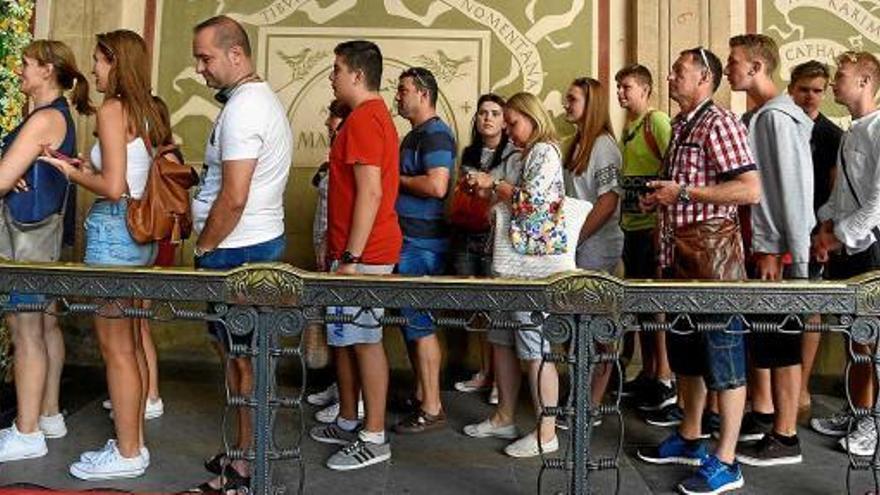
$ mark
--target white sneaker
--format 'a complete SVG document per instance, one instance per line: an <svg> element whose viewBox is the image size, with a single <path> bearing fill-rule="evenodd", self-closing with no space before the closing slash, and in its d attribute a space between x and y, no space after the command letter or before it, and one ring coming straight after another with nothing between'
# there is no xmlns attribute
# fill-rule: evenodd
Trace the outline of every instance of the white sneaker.
<svg viewBox="0 0 880 495"><path fill-rule="evenodd" d="M90 463L106 452L110 451L116 447L116 439L108 439L104 446L98 450L83 452L80 456L80 461ZM150 466L150 453L146 446L142 446L140 449L140 453L145 463L145 468Z"/></svg>
<svg viewBox="0 0 880 495"><path fill-rule="evenodd" d="M463 432L467 435L474 438L483 438L494 437L508 439L516 439L518 434L515 424L504 426L495 426L489 418L479 423L467 425L463 428Z"/></svg>
<svg viewBox="0 0 880 495"><path fill-rule="evenodd" d="M499 394L498 387L493 385L492 389L488 397L488 403L491 405L498 405L499 401Z"/></svg>
<svg viewBox="0 0 880 495"><path fill-rule="evenodd" d="M863 417L858 420L856 427L851 434L839 440L840 447L847 452L847 441L849 452L854 455L868 457L874 455L877 442L877 432L873 417Z"/></svg>
<svg viewBox="0 0 880 495"><path fill-rule="evenodd" d="M491 381L487 380L486 376L479 372L476 372L469 380L463 381L455 382L454 387L457 391L468 393L484 391L492 384Z"/></svg>
<svg viewBox="0 0 880 495"><path fill-rule="evenodd" d="M89 461L80 461L71 465L69 471L75 477L84 480L106 480L138 477L144 474L146 467L145 461L140 453L132 458L126 458L121 455L114 442L110 449L102 451L98 456Z"/></svg>
<svg viewBox="0 0 880 495"><path fill-rule="evenodd" d="M144 418L147 420L155 419L161 417L164 413L164 404L160 396L155 401L148 398L146 402Z"/></svg>
<svg viewBox="0 0 880 495"><path fill-rule="evenodd" d="M52 416L40 416L38 420L38 424L46 439L55 439L64 437L67 433L67 430L63 414L60 413Z"/></svg>
<svg viewBox="0 0 880 495"><path fill-rule="evenodd" d="M503 451L508 455L512 457L521 458L534 457L540 455L536 432L532 432L507 446ZM554 437L550 442L544 442L541 446L544 454L556 452L559 448L558 437Z"/></svg>
<svg viewBox="0 0 880 495"><path fill-rule="evenodd" d="M48 451L43 432L39 430L33 433L27 434L20 433L14 421L11 427L0 430L0 462L5 462L37 458L45 456Z"/></svg>
<svg viewBox="0 0 880 495"><path fill-rule="evenodd" d="M147 399L144 415L144 420L150 420L155 419L161 417L164 413L164 404L160 396L154 401L151 399ZM109 414L109 418L114 420L114 414L111 408Z"/></svg>
<svg viewBox="0 0 880 495"><path fill-rule="evenodd" d="M112 410L112 403L110 399L108 398L103 401L102 404L103 409L110 411Z"/></svg>
<svg viewBox="0 0 880 495"><path fill-rule="evenodd" d="M340 406L338 402L328 406L323 409L319 410L315 413L315 420L322 423L329 424L335 422L339 412ZM364 403L361 399L358 403L357 415L359 419L363 419L365 415L364 407Z"/></svg>
<svg viewBox="0 0 880 495"><path fill-rule="evenodd" d="M327 406L339 400L338 395L338 387L336 383L334 383L322 391L307 395L306 402L312 405L323 407Z"/></svg>

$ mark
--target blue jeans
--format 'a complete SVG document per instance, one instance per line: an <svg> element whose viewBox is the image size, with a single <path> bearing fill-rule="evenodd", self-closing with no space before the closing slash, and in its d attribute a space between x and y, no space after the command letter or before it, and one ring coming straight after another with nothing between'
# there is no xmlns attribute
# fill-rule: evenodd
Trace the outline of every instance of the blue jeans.
<svg viewBox="0 0 880 495"><path fill-rule="evenodd" d="M283 256L285 250L286 242L284 234L271 240L254 245L235 248L219 248L194 259L195 268L223 270L239 267L247 263L253 263L279 261ZM217 322L208 322L209 333L228 350L230 345L229 336L224 325ZM242 336L232 335L231 344L248 345L252 339L250 335Z"/></svg>
<svg viewBox="0 0 880 495"><path fill-rule="evenodd" d="M102 199L95 201L88 214L84 223L86 241L84 263L88 265L123 266L148 266L152 264L157 251L156 243L139 244L132 238L128 229L126 217L128 206L128 199L123 199L115 202Z"/></svg>
<svg viewBox="0 0 880 495"><path fill-rule="evenodd" d="M398 273L402 275L424 276L429 275L441 275L445 273L446 267L446 251L440 252L417 246L405 239L401 251L398 266ZM432 335L436 329L429 315L426 312L405 308L401 310L401 314L407 318L408 323L401 328L406 341L411 342Z"/></svg>

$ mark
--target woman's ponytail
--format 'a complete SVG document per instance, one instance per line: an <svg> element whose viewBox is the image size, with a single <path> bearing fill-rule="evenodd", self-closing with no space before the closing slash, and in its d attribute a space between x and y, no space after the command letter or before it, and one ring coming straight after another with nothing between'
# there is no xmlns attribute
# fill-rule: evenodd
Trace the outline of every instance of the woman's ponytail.
<svg viewBox="0 0 880 495"><path fill-rule="evenodd" d="M74 84L72 89L71 100L78 113L82 115L91 115L96 111L90 99L89 90L89 84L85 76L80 71L75 71L73 74Z"/></svg>

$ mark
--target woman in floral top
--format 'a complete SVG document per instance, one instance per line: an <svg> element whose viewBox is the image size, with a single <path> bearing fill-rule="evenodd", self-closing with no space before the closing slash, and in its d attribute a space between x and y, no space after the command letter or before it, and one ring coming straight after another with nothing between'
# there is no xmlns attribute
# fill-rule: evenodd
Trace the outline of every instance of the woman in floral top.
<svg viewBox="0 0 880 495"><path fill-rule="evenodd" d="M509 203L511 208L510 238L514 248L518 253L538 256L558 254L567 250L567 239L562 208L564 197L563 169L555 129L550 118L537 97L528 93L518 93L509 99L503 111L510 139L521 151L523 165L521 177L515 185L482 172L470 173L469 186L479 189L491 190L499 201ZM540 336L540 326L534 326L528 331L490 330L488 339L493 345L496 379L499 390L499 404L492 416L482 422L466 426L463 433L475 438L496 437L513 439L518 437L514 417L521 377L518 357L527 363L529 383L537 414L543 407L557 406L558 397L558 375L555 365L548 363L541 366L542 352L549 352L549 346ZM543 417L539 428L507 446L504 452L513 457L530 457L539 455L539 440L544 454L558 450L559 444L555 432L555 417ZM527 312L514 312L513 317L523 323L531 324L531 314ZM543 404L536 403L539 396L543 399Z"/></svg>

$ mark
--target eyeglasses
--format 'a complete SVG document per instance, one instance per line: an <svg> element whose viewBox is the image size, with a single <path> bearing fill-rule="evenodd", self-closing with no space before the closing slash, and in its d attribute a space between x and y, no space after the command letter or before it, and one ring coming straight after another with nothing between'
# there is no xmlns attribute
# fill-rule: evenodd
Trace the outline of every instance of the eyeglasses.
<svg viewBox="0 0 880 495"><path fill-rule="evenodd" d="M706 54L706 50L701 46L699 46L698 49L701 59L703 65L707 70L711 70L711 68Z"/></svg>

